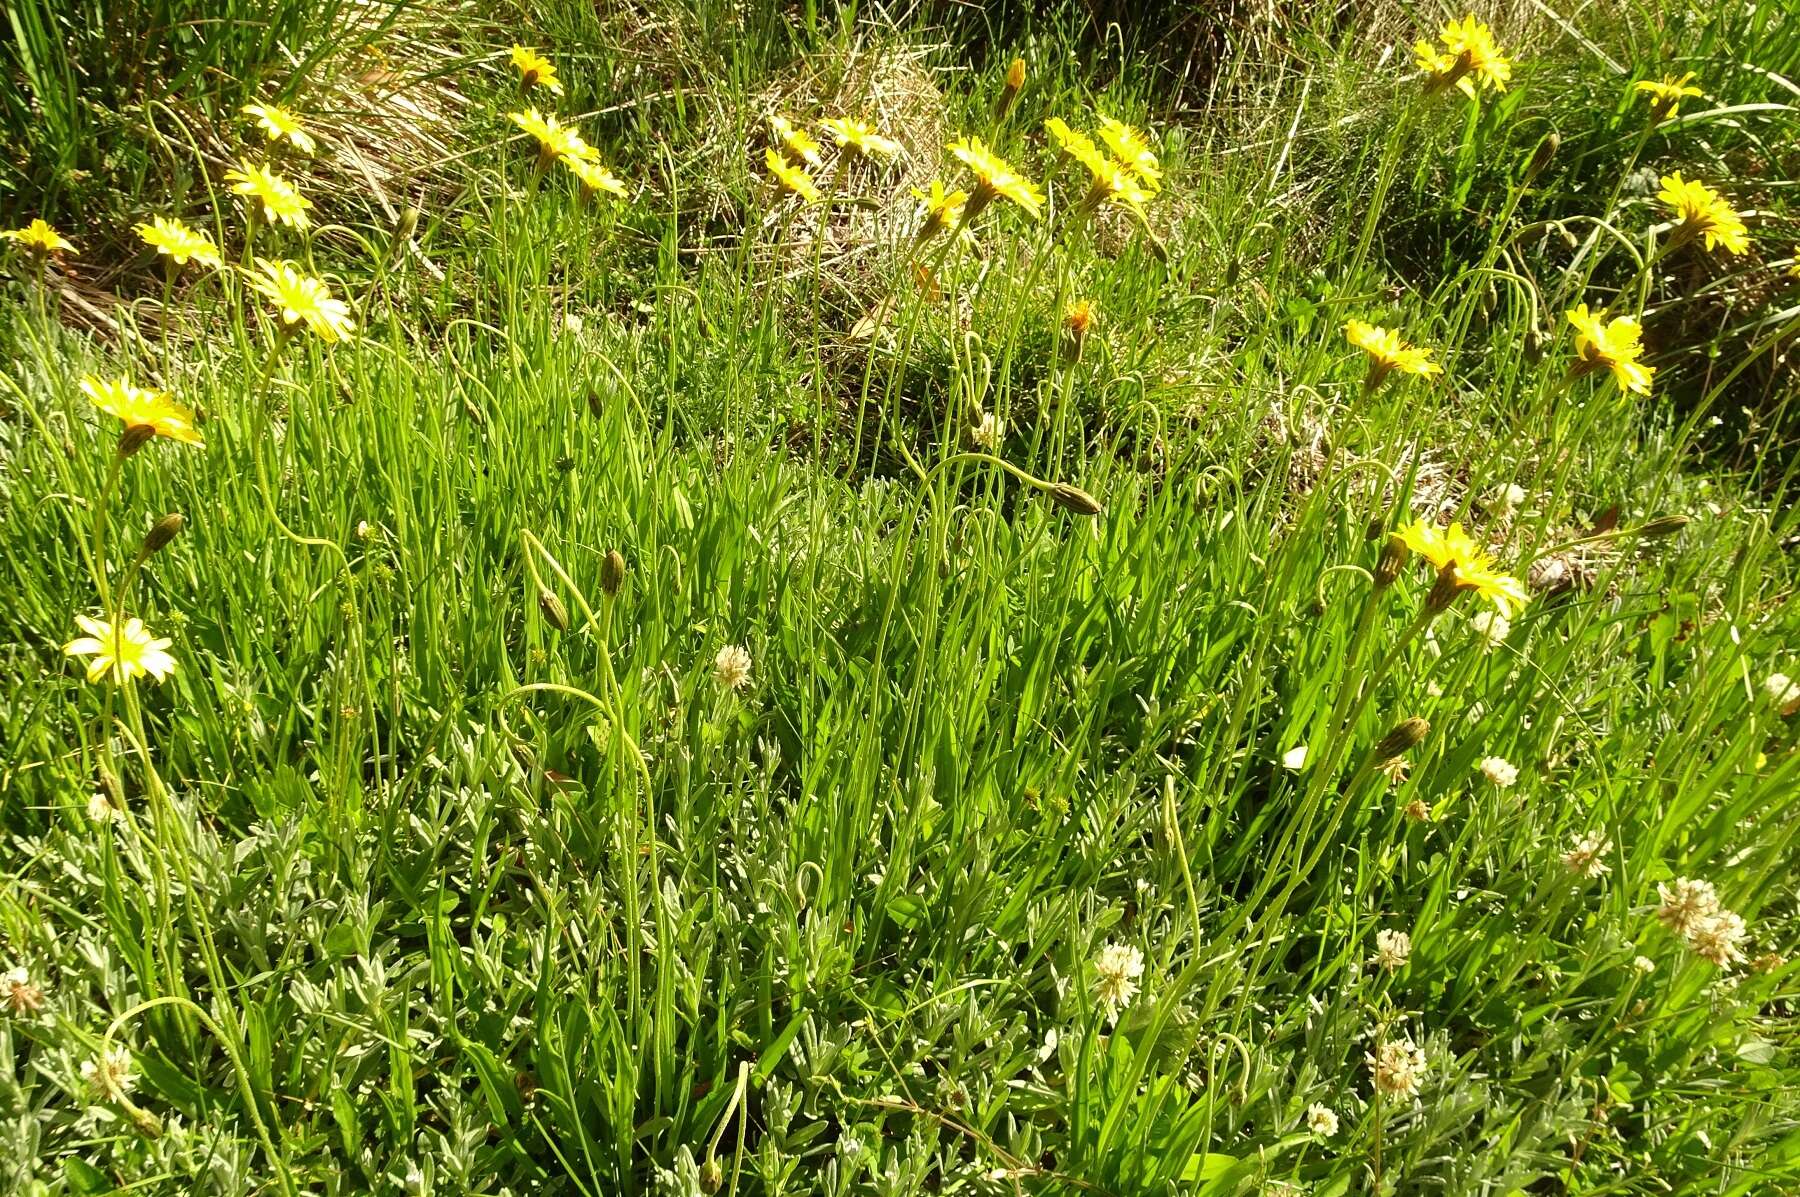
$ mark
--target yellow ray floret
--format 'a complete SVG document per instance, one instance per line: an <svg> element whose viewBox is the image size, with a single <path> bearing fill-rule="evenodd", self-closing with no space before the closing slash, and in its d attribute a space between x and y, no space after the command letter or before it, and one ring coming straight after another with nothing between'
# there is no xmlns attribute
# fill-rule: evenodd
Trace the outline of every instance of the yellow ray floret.
<svg viewBox="0 0 1800 1197"><path fill-rule="evenodd" d="M1100 127L1099 137L1118 162L1138 177L1148 191L1155 192L1161 189L1162 171L1157 155L1153 152L1145 135L1136 128L1100 113Z"/></svg>
<svg viewBox="0 0 1800 1197"><path fill-rule="evenodd" d="M849 118L841 117L824 120L821 126L833 139L840 148L859 156L871 159L891 159L901 151L900 143L879 134L870 124Z"/></svg>
<svg viewBox="0 0 1800 1197"><path fill-rule="evenodd" d="M1440 31L1441 50L1429 41L1421 40L1414 45L1415 64L1426 76L1427 91L1435 92L1455 86L1470 98L1475 98L1481 86L1504 92L1512 74L1512 64L1499 49L1489 26L1468 13L1462 20L1447 22Z"/></svg>
<svg viewBox="0 0 1800 1197"><path fill-rule="evenodd" d="M1515 577L1497 571L1487 553L1455 521L1444 530L1420 520L1402 528L1399 535L1408 548L1424 557L1447 583L1459 590L1469 589L1491 602L1503 617L1510 619L1516 610L1528 605L1529 593Z"/></svg>
<svg viewBox="0 0 1800 1197"><path fill-rule="evenodd" d="M110 672L116 682L127 683L148 674L160 682L175 671L176 663L166 650L172 645L172 639L152 637L139 618L130 618L117 627L108 620L78 615L75 622L86 634L67 643L62 651L69 656L87 656L93 658L87 664L87 680L91 683L99 681Z"/></svg>
<svg viewBox="0 0 1800 1197"><path fill-rule="evenodd" d="M17 229L0 231L0 236L35 252L43 254L73 252L75 247L42 218L35 218L26 225Z"/></svg>
<svg viewBox="0 0 1800 1197"><path fill-rule="evenodd" d="M1632 85L1633 92L1647 96L1651 104L1653 118L1658 121L1675 117L1678 113L1681 101L1686 98L1703 96L1703 89L1689 85L1695 76L1692 71L1678 77L1666 76L1660 80L1639 80Z"/></svg>
<svg viewBox="0 0 1800 1197"><path fill-rule="evenodd" d="M276 262L258 258L257 263L258 272L251 276L251 286L279 310L284 326L290 327L303 323L324 341L335 342L349 337L356 327L346 303L332 296L328 285L322 280L301 274L290 261Z"/></svg>
<svg viewBox="0 0 1800 1197"><path fill-rule="evenodd" d="M1723 197L1706 185L1696 180L1686 180L1677 172L1661 178L1662 189L1657 197L1671 208L1677 222L1674 235L1680 241L1700 236L1707 250L1722 248L1733 255L1747 252L1749 241L1747 229L1741 217Z"/></svg>
<svg viewBox="0 0 1800 1197"><path fill-rule="evenodd" d="M563 86L557 75L557 69L553 63L531 48L516 44L511 47L511 64L520 73L522 89L529 90L534 87L541 87L555 95L563 95Z"/></svg>
<svg viewBox="0 0 1800 1197"><path fill-rule="evenodd" d="M220 250L205 233L194 230L178 219L156 216L147 224L135 225L135 230L142 240L178 265L184 265L191 260L216 268L222 264Z"/></svg>
<svg viewBox="0 0 1800 1197"><path fill-rule="evenodd" d="M911 194L922 202L921 227L915 238L915 244L927 241L945 231L954 231L961 219L964 207L969 198L968 193L960 190L949 190L941 180L933 179L929 191L913 188Z"/></svg>
<svg viewBox="0 0 1800 1197"><path fill-rule="evenodd" d="M1370 361L1370 385L1377 383L1394 371L1422 376L1443 374L1442 367L1431 360L1433 351L1426 348L1411 346L1404 342L1397 331L1353 319L1344 324L1344 332L1348 341L1364 351Z"/></svg>
<svg viewBox="0 0 1800 1197"><path fill-rule="evenodd" d="M770 118L772 128L779 143L782 155L792 163L817 168L822 164L821 144L804 130L797 127L785 116L777 114Z"/></svg>
<svg viewBox="0 0 1800 1197"><path fill-rule="evenodd" d="M771 147L765 151L766 164L781 190L797 196L807 203L816 203L823 197L811 176L802 167L792 164L779 152Z"/></svg>
<svg viewBox="0 0 1800 1197"><path fill-rule="evenodd" d="M590 158L564 155L561 160L580 182L584 192L592 196L603 192L622 198L628 195L627 185L604 165Z"/></svg>
<svg viewBox="0 0 1800 1197"><path fill-rule="evenodd" d="M1592 313L1585 302L1565 314L1569 322L1576 329L1574 373L1580 376L1603 368L1609 370L1622 390L1643 395L1649 395L1655 369L1642 364L1641 326L1635 318L1621 317L1606 321L1603 316Z"/></svg>
<svg viewBox="0 0 1800 1197"><path fill-rule="evenodd" d="M195 417L191 410L171 399L166 393L138 387L125 378L103 380L90 375L82 378L79 383L80 390L104 413L118 418L126 429L149 428L153 435L202 447L204 442L195 427Z"/></svg>
<svg viewBox="0 0 1800 1197"><path fill-rule="evenodd" d="M273 104L253 103L243 107L242 112L255 118L267 141L272 143L285 140L302 152L309 154L315 150L316 144L298 116L285 108Z"/></svg>
<svg viewBox="0 0 1800 1197"><path fill-rule="evenodd" d="M230 190L248 200L253 212L259 204L264 218L273 223L281 223L304 229L311 223L307 212L313 206L287 180L271 171L268 167L245 159L240 161L237 168L225 171L225 177L232 185Z"/></svg>
<svg viewBox="0 0 1800 1197"><path fill-rule="evenodd" d="M971 220L996 197L1004 197L1020 207L1034 218L1041 216L1044 197L1031 182L1015 172L1007 162L996 155L979 138L971 137L954 141L946 148L976 176L977 183L965 208L965 221Z"/></svg>
<svg viewBox="0 0 1800 1197"><path fill-rule="evenodd" d="M546 116L533 107L522 112L508 113L509 119L536 141L539 149L541 167L546 165L558 158L590 158L594 154L573 125L564 125L554 114Z"/></svg>

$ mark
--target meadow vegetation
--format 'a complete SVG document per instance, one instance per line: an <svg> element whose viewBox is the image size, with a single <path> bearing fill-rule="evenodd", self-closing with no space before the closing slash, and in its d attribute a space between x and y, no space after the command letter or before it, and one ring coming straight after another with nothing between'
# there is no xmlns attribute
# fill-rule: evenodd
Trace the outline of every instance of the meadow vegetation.
<svg viewBox="0 0 1800 1197"><path fill-rule="evenodd" d="M1795 611L1800 13L1791 3L926 6L517 3L30 2L9 6L0 209L0 1192L27 1194L1314 1194L1789 1193L1799 1191L1800 618Z"/></svg>

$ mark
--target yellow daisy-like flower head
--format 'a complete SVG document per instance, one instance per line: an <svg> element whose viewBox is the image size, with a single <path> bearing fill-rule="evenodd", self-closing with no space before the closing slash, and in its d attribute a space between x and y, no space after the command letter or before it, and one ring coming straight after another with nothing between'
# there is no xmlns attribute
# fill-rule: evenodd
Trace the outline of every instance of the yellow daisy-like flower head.
<svg viewBox="0 0 1800 1197"><path fill-rule="evenodd" d="M840 148L853 155L867 159L891 159L900 153L902 147L898 142L881 135L871 125L855 119L840 117L823 120L822 127L833 139Z"/></svg>
<svg viewBox="0 0 1800 1197"><path fill-rule="evenodd" d="M1093 172L1098 170L1097 163L1103 161L1103 156L1095 142L1084 133L1071 127L1059 117L1050 117L1045 122L1045 129L1057 146L1060 153L1076 160Z"/></svg>
<svg viewBox="0 0 1800 1197"><path fill-rule="evenodd" d="M160 682L175 671L176 663L166 650L173 644L171 639L152 636L139 619L132 617L116 628L109 620L77 615L76 622L85 634L64 645L64 655L92 657L87 666L87 680L91 683L98 682L110 672L116 682L123 684L148 675Z"/></svg>
<svg viewBox="0 0 1800 1197"><path fill-rule="evenodd" d="M817 169L822 165L821 144L803 129L797 127L784 116L777 114L770 117L772 129L780 145L780 153L791 163Z"/></svg>
<svg viewBox="0 0 1800 1197"><path fill-rule="evenodd" d="M561 160L580 182L584 195L592 196L605 192L624 199L628 194L626 184L602 164L589 158L565 155Z"/></svg>
<svg viewBox="0 0 1800 1197"><path fill-rule="evenodd" d="M26 225L17 229L0 231L0 236L39 255L73 252L75 247L58 233L56 229L40 218L35 218Z"/></svg>
<svg viewBox="0 0 1800 1197"><path fill-rule="evenodd" d="M799 197L805 203L817 203L823 198L814 181L805 169L792 163L771 146L765 152L766 165L782 191Z"/></svg>
<svg viewBox="0 0 1800 1197"><path fill-rule="evenodd" d="M522 90L528 91L534 87L541 87L555 95L563 95L563 86L557 75L557 69L552 62L531 48L516 44L511 47L511 64L520 74Z"/></svg>
<svg viewBox="0 0 1800 1197"><path fill-rule="evenodd" d="M1723 197L1706 185L1696 180L1685 180L1678 171L1661 179L1662 188L1657 197L1670 207L1677 220L1674 236L1679 242L1700 237L1708 251L1721 247L1733 255L1747 252L1749 241L1747 230L1742 218Z"/></svg>
<svg viewBox="0 0 1800 1197"><path fill-rule="evenodd" d="M1428 602L1440 608L1449 604L1461 590L1471 590L1491 602L1504 618L1510 619L1516 611L1529 603L1529 593L1517 579L1496 570L1487 553L1455 521L1443 530L1421 520L1402 528L1398 534L1408 548L1424 557L1438 573L1438 581Z"/></svg>
<svg viewBox="0 0 1800 1197"><path fill-rule="evenodd" d="M316 142L306 130L300 118L289 110L274 104L253 103L243 107L242 112L256 118L256 123L270 143L285 140L303 153L310 154L316 149Z"/></svg>
<svg viewBox="0 0 1800 1197"><path fill-rule="evenodd" d="M332 296L328 285L322 280L301 274L290 261L275 262L259 258L257 262L258 272L251 277L251 286L279 310L284 330L303 323L328 344L348 338L356 327L346 303Z"/></svg>
<svg viewBox="0 0 1800 1197"><path fill-rule="evenodd" d="M995 154L978 137L968 137L951 143L947 149L976 176L977 184L965 206L964 224L970 223L994 198L1003 197L1017 205L1035 219L1041 216L1044 196L1031 182L1015 172L1009 164Z"/></svg>
<svg viewBox="0 0 1800 1197"><path fill-rule="evenodd" d="M1576 331L1574 375L1580 376L1603 368L1609 370L1622 390L1642 395L1649 395L1655 369L1642 364L1641 324L1631 317L1619 317L1606 322L1601 315L1591 313L1588 305L1584 302L1565 314Z"/></svg>
<svg viewBox="0 0 1800 1197"><path fill-rule="evenodd" d="M1136 128L1100 113L1100 139L1118 162L1142 181L1144 188L1152 192L1161 190L1162 172L1158 157L1152 150L1145 135Z"/></svg>
<svg viewBox="0 0 1800 1197"><path fill-rule="evenodd" d="M555 115L542 115L535 107L522 112L508 113L509 119L536 141L539 152L537 168L542 171L559 158L589 158L593 156L592 151L573 125L563 125Z"/></svg>
<svg viewBox="0 0 1800 1197"><path fill-rule="evenodd" d="M960 222L964 207L969 198L968 193L960 190L948 190L942 180L933 180L929 191L913 188L910 193L922 203L922 225L915 237L915 246L928 241L945 231L953 231Z"/></svg>
<svg viewBox="0 0 1800 1197"><path fill-rule="evenodd" d="M266 165L254 163L246 159L240 161L237 168L225 171L225 178L232 184L231 191L246 198L253 212L260 203L263 217L273 223L284 223L303 230L311 223L307 212L313 206L287 180L271 171Z"/></svg>
<svg viewBox="0 0 1800 1197"><path fill-rule="evenodd" d="M1348 341L1364 351L1369 359L1369 371L1365 381L1365 390L1374 390L1393 372L1425 376L1443 374L1442 367L1431 360L1432 350L1406 344L1396 331L1353 319L1344 324L1344 332Z"/></svg>
<svg viewBox="0 0 1800 1197"><path fill-rule="evenodd" d="M1455 86L1470 98L1475 98L1479 87L1485 86L1497 91L1504 91L1512 75L1512 64L1500 51L1490 28L1470 13L1460 21L1450 21L1440 29L1441 51L1426 40L1415 44L1415 63L1425 74L1427 91L1435 93Z"/></svg>
<svg viewBox="0 0 1800 1197"><path fill-rule="evenodd" d="M1070 303L1064 311L1061 324L1061 340L1060 349L1063 362L1070 365L1080 361L1089 335L1095 323L1095 306L1090 299L1083 298Z"/></svg>
<svg viewBox="0 0 1800 1197"><path fill-rule="evenodd" d="M156 216L147 224L135 225L135 230L142 240L178 267L192 260L217 269L222 265L220 250L207 235L191 228L178 219Z"/></svg>
<svg viewBox="0 0 1800 1197"><path fill-rule="evenodd" d="M1659 122L1675 117L1678 113L1680 103L1684 98L1699 97L1704 94L1701 88L1689 85L1695 76L1692 71L1678 77L1666 76L1659 80L1641 80L1634 83L1631 89L1636 93L1646 95L1650 101L1653 121Z"/></svg>
<svg viewBox="0 0 1800 1197"><path fill-rule="evenodd" d="M195 417L191 410L171 399L166 393L134 386L128 379L103 380L90 375L81 378L79 388L99 410L120 420L128 437L135 437L140 445L148 436L157 436L201 447L204 442L195 427Z"/></svg>

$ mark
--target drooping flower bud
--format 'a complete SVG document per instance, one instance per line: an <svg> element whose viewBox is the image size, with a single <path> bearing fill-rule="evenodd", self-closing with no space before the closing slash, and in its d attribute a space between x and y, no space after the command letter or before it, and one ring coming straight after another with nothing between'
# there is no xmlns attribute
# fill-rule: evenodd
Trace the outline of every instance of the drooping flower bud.
<svg viewBox="0 0 1800 1197"><path fill-rule="evenodd" d="M1103 506L1095 497L1080 488L1063 483L1054 483L1049 486L1048 493L1050 497L1057 505L1077 514L1088 516L1095 516L1103 513Z"/></svg>
<svg viewBox="0 0 1800 1197"><path fill-rule="evenodd" d="M1407 562L1410 551L1403 538L1396 534L1389 534L1384 544L1373 575L1375 588L1384 589L1392 584L1397 578Z"/></svg>
<svg viewBox="0 0 1800 1197"><path fill-rule="evenodd" d="M540 588L537 595L539 606L547 621L558 631L567 632L570 626L567 608L560 598L549 591Z"/></svg>
<svg viewBox="0 0 1800 1197"><path fill-rule="evenodd" d="M1377 762L1389 760L1402 755L1421 742L1429 731L1429 723L1421 718L1414 717L1404 720L1396 726L1375 745L1373 754Z"/></svg>
<svg viewBox="0 0 1800 1197"><path fill-rule="evenodd" d="M995 120L999 121L1005 118L1023 87L1026 73L1024 60L1016 57L1009 66L1002 91L996 102L995 109Z"/></svg>
<svg viewBox="0 0 1800 1197"><path fill-rule="evenodd" d="M625 559L617 549L610 549L602 561L600 580L602 589L608 597L615 596L624 584L627 570Z"/></svg>
<svg viewBox="0 0 1800 1197"><path fill-rule="evenodd" d="M144 557L149 557L168 545L185 527L185 517L179 513L169 513L154 523L144 538L141 552Z"/></svg>

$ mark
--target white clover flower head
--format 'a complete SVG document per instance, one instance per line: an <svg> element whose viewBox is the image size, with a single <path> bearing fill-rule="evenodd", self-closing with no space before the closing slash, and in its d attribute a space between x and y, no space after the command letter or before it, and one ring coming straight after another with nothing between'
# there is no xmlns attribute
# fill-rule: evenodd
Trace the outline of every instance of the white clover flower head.
<svg viewBox="0 0 1800 1197"><path fill-rule="evenodd" d="M1407 932L1383 929L1376 933L1376 953L1370 962L1389 971L1395 971L1405 966L1408 961L1412 947L1410 936Z"/></svg>
<svg viewBox="0 0 1800 1197"><path fill-rule="evenodd" d="M1640 974L1648 974L1654 972L1656 966L1655 961L1647 956L1639 954L1635 957L1631 966Z"/></svg>
<svg viewBox="0 0 1800 1197"><path fill-rule="evenodd" d="M89 795L86 806L86 814L89 820L96 823L108 823L116 821L122 817L120 811L103 791L95 791Z"/></svg>
<svg viewBox="0 0 1800 1197"><path fill-rule="evenodd" d="M1720 908L1716 892L1712 884L1705 880L1680 877L1673 884L1659 883L1657 888L1660 902L1656 917L1674 933L1685 938L1690 937L1703 921L1716 914Z"/></svg>
<svg viewBox="0 0 1800 1197"><path fill-rule="evenodd" d="M1800 711L1800 684L1793 681L1784 673L1776 672L1769 675L1762 687L1766 699L1782 718L1788 718Z"/></svg>
<svg viewBox="0 0 1800 1197"><path fill-rule="evenodd" d="M1417 1097L1427 1068L1427 1061L1424 1051L1407 1038L1395 1040L1382 1040L1374 1053L1365 1054L1365 1060L1371 1070L1375 1089L1382 1095L1411 1099Z"/></svg>
<svg viewBox="0 0 1800 1197"><path fill-rule="evenodd" d="M1577 837L1570 849L1561 854L1562 863L1570 872L1587 879L1595 879L1610 872L1611 868L1604 859L1613 849L1612 841L1601 831L1596 829Z"/></svg>
<svg viewBox="0 0 1800 1197"><path fill-rule="evenodd" d="M982 449L991 451L999 444L1003 431L1002 422L991 412L983 412L971 429L970 436L973 443Z"/></svg>
<svg viewBox="0 0 1800 1197"><path fill-rule="evenodd" d="M1308 1106L1305 1117L1305 1122L1309 1132L1321 1138L1329 1138L1336 1134L1339 1128L1339 1119L1335 1112L1323 1104L1314 1103Z"/></svg>
<svg viewBox="0 0 1800 1197"><path fill-rule="evenodd" d="M1480 638L1485 651L1492 652L1501 646L1510 635L1511 623L1497 611L1489 609L1483 609L1471 617L1470 624Z"/></svg>
<svg viewBox="0 0 1800 1197"><path fill-rule="evenodd" d="M41 1012L45 1003L43 988L34 982L28 970L23 966L15 966L0 975L0 1000L4 1001L7 1010L15 1017L27 1017Z"/></svg>
<svg viewBox="0 0 1800 1197"><path fill-rule="evenodd" d="M718 685L727 690L741 690L750 682L752 662L749 652L741 646L729 643L720 649L714 658L714 678Z"/></svg>
<svg viewBox="0 0 1800 1197"><path fill-rule="evenodd" d="M1721 910L1714 914L1702 919L1687 936L1688 945L1698 955L1720 968L1728 968L1747 959L1740 946L1747 936L1747 927L1741 916L1731 910Z"/></svg>
<svg viewBox="0 0 1800 1197"><path fill-rule="evenodd" d="M1138 948L1132 945L1114 942L1105 945L1093 960L1095 997L1105 1010L1109 1022L1116 1021L1119 1013L1139 992L1139 980L1144 970L1144 956Z"/></svg>
<svg viewBox="0 0 1800 1197"><path fill-rule="evenodd" d="M1516 784L1519 774L1518 768L1501 757L1492 756L1481 759L1478 766L1479 770L1487 780L1497 788L1510 788Z"/></svg>
<svg viewBox="0 0 1800 1197"><path fill-rule="evenodd" d="M135 1085L132 1055L123 1045L114 1044L105 1048L103 1052L81 1065L81 1076L103 1100L115 1100L130 1093Z"/></svg>
<svg viewBox="0 0 1800 1197"><path fill-rule="evenodd" d="M1488 508L1499 519L1509 519L1527 499L1527 492L1514 482L1498 486L1491 495L1488 502Z"/></svg>

